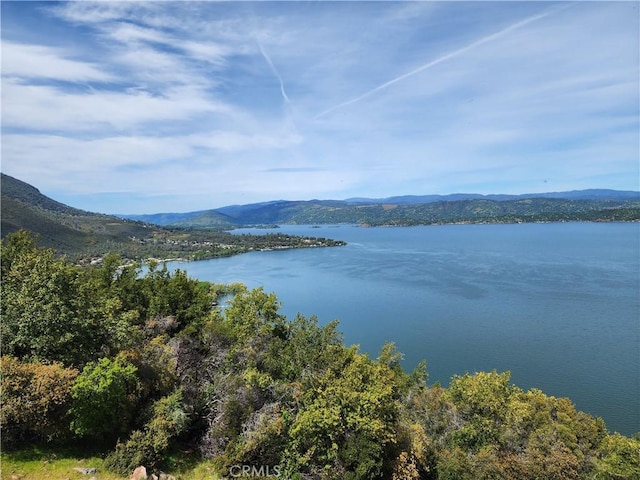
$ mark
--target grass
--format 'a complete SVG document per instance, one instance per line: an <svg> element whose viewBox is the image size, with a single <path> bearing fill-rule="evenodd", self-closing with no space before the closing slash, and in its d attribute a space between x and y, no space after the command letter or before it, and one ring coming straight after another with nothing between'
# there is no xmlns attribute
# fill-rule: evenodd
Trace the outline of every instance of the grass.
<svg viewBox="0 0 640 480"><path fill-rule="evenodd" d="M103 468L103 459L97 455L85 455L69 450L53 450L36 447L31 447L26 449L13 452L3 452L0 456L0 480L7 480L71 480L88 479L92 476L96 476L100 480L118 480L123 478ZM97 473L87 476L73 469L78 467L87 468L98 468Z"/></svg>
<svg viewBox="0 0 640 480"><path fill-rule="evenodd" d="M100 454L95 452L89 453L74 449L51 449L35 446L12 452L1 452L0 457L0 480L88 480L94 476L99 480L127 480L129 476L123 477L104 468L104 461ZM221 478L216 472L211 462L202 460L192 455L180 453L172 456L168 459L168 467L165 472L172 475L179 480L217 480ZM97 468L97 473L85 475L73 469L78 467L85 468Z"/></svg>

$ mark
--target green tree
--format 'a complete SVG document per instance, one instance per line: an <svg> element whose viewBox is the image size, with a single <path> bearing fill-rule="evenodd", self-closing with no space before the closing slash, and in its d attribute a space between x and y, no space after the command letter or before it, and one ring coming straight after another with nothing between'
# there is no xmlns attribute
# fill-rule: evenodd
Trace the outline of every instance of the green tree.
<svg viewBox="0 0 640 480"><path fill-rule="evenodd" d="M479 449L486 445L495 443L500 441L501 424L506 417L509 400L514 388L509 384L510 372L499 373L493 372L480 372L473 375L454 376L450 383L447 395L457 409L464 422L461 428L453 432L453 442L463 448Z"/></svg>
<svg viewBox="0 0 640 480"><path fill-rule="evenodd" d="M108 437L114 437L128 431L134 416L139 394L139 383L136 375L137 369L122 356L118 356L115 360L104 358L86 365L76 381L72 389L73 404L70 413L72 418L71 427L72 431L79 436Z"/></svg>
<svg viewBox="0 0 640 480"><path fill-rule="evenodd" d="M398 417L399 406L395 373L389 366L372 360L350 348L337 355L333 364L318 381L316 388L305 391L302 405L290 429L291 442L288 453L289 468L293 471L297 469L310 470L320 468L326 478L364 479L382 476L387 448L394 442L396 421Z"/></svg>
<svg viewBox="0 0 640 480"><path fill-rule="evenodd" d="M157 263L151 262L147 273L140 281L140 291L144 292L145 298L137 301L144 306L141 311L143 320L151 320L169 316L174 316L181 328L207 315L210 310L214 298L208 285L197 280L188 278L186 272L178 270L172 274L168 271L166 263L159 269Z"/></svg>
<svg viewBox="0 0 640 480"><path fill-rule="evenodd" d="M299 313L293 320L283 325L279 324L272 332L271 339L262 366L268 372L276 379L288 382L300 382L304 388L314 385L319 377L323 376L325 371L331 364L336 354L342 351L343 347L341 334L337 331L338 321L334 320L323 326L318 325L318 319L314 316L307 318Z"/></svg>
<svg viewBox="0 0 640 480"><path fill-rule="evenodd" d="M75 266L56 256L54 250L38 248L27 232L21 231L8 236L2 247L2 288L1 292L2 308L2 352L23 359L58 362L68 365L80 366L106 353L114 353L131 339L130 317L123 313L119 299L108 294L87 270Z"/></svg>
<svg viewBox="0 0 640 480"><path fill-rule="evenodd" d="M286 318L279 313L280 303L274 293L266 293L262 287L250 291L245 287L236 293L225 310L225 321L231 325L239 343L245 343L256 335L271 334L276 330L281 333L284 328Z"/></svg>
<svg viewBox="0 0 640 480"><path fill-rule="evenodd" d="M597 464L595 479L600 480L640 480L640 439L636 438L629 438L616 433L606 437L603 441L599 449L599 454L600 458Z"/></svg>

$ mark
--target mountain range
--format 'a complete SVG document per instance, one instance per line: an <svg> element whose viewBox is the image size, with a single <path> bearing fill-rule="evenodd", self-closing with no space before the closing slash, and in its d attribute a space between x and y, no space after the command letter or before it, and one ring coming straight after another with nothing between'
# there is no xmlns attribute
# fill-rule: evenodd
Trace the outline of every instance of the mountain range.
<svg viewBox="0 0 640 480"><path fill-rule="evenodd" d="M274 224L307 224L350 223L374 225L405 225L470 222L474 223L583 220L637 220L640 206L640 192L599 189L514 195L453 194L449 195L412 195L382 198L352 198L344 200L319 200L297 201L279 200L243 205L232 205L214 209L182 213L165 213L138 215L122 215L123 218L142 221L159 225L203 228Z"/></svg>
<svg viewBox="0 0 640 480"><path fill-rule="evenodd" d="M23 229L36 234L38 245L50 248L77 261L98 261L109 252L119 254L126 259L137 260L151 258L170 259L201 259L232 255L258 249L302 248L339 245L344 243L325 239L299 237L281 234L261 235L234 235L220 229L208 229L168 227L77 209L58 202L44 195L35 187L5 174L1 174L0 226L2 238ZM232 228L231 223L225 223L225 227ZM203 218L210 218L204 213Z"/></svg>

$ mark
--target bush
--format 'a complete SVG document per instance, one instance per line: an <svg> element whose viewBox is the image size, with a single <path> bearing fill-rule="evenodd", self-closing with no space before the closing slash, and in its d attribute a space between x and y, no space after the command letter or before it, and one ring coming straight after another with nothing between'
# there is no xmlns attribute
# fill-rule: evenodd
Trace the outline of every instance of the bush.
<svg viewBox="0 0 640 480"><path fill-rule="evenodd" d="M72 421L71 426L73 432L80 436L115 436L127 432L133 419L139 392L139 384L136 374L138 370L121 355L114 360L103 358L96 362L86 365L72 389L73 406L71 410Z"/></svg>
<svg viewBox="0 0 640 480"><path fill-rule="evenodd" d="M609 480L619 479L634 480L640 480L640 440L636 438L628 438L616 433L605 438L600 448L601 459L597 466L597 472L596 479Z"/></svg>
<svg viewBox="0 0 640 480"><path fill-rule="evenodd" d="M333 477L354 479L377 478L382 474L387 450L395 441L395 427L399 411L394 371L386 365L374 361L352 349L343 349L342 355L335 358L336 363L318 381L317 387L306 392L289 431L291 441L285 457L288 470L309 471L314 465L328 471L344 471Z"/></svg>
<svg viewBox="0 0 640 480"><path fill-rule="evenodd" d="M8 446L25 441L32 442L60 440L69 434L68 423L69 419L67 414L71 399L71 390L78 373L75 369L65 368L59 363L47 365L38 362L24 363L14 357L4 356L0 362L2 374L0 400L2 407L0 411L0 421L2 429L2 446Z"/></svg>
<svg viewBox="0 0 640 480"><path fill-rule="evenodd" d="M182 391L177 389L174 393L155 402L152 408L152 417L143 430L135 430L126 442L117 444L115 451L107 457L105 463L107 467L123 475L127 475L140 464L152 469L161 464L173 440L186 430L189 420L182 403Z"/></svg>

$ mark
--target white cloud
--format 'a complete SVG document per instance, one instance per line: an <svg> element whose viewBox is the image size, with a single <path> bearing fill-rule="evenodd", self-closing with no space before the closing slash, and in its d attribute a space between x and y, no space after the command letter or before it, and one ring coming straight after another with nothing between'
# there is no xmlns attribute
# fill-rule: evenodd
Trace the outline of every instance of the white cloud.
<svg viewBox="0 0 640 480"><path fill-rule="evenodd" d="M230 108L223 103L215 101L197 88L182 87L170 88L161 95L153 95L143 90L111 91L98 90L88 87L83 91L73 92L60 87L37 85L25 85L16 81L4 79L2 93L3 101L3 126L7 127L60 132L94 132L99 134L105 128L119 131L135 128L150 128L162 122L188 120L205 114L216 115L229 112Z"/></svg>
<svg viewBox="0 0 640 480"><path fill-rule="evenodd" d="M73 54L62 49L46 46L15 43L10 41L3 40L1 45L2 53L2 75L9 77L26 77L36 79L44 79L74 82L82 82L91 81L104 82L113 80L113 76L102 70L99 65L95 63L76 60L72 59Z"/></svg>
<svg viewBox="0 0 640 480"><path fill-rule="evenodd" d="M502 3L290 2L245 3L181 2L69 2L44 7L45 20L68 28L79 40L63 49L47 46L41 39L6 38L10 56L3 55L3 169L23 173L38 186L59 185L86 192L142 190L150 199L160 192L211 199L208 206L276 198L375 196L408 193L448 193L469 187L530 190L541 174L550 172L567 184L572 174L579 186L607 186L602 178L637 177L638 119L638 28L631 3L575 3L553 7L535 2Z"/></svg>
<svg viewBox="0 0 640 480"><path fill-rule="evenodd" d="M225 61L225 57L231 53L223 44L207 41L196 41L185 38L180 38L154 28L143 27L127 22L114 22L101 27L102 34L107 41L112 40L119 42L124 46L125 52L129 52L133 49L143 53L137 64L138 68L148 68L150 62L152 67L187 69L187 63L182 61L177 65L179 57L174 53L161 55L154 45L160 45L165 48L181 51L186 54L186 59L200 60L210 64L222 66ZM129 57L123 55L125 59Z"/></svg>
<svg viewBox="0 0 640 480"><path fill-rule="evenodd" d="M135 2L119 1L115 2L95 1L84 1L80 2L66 2L57 4L51 8L51 11L65 20L77 24L99 24L105 22L127 18L135 14L139 15L145 12L152 13L155 7L151 2Z"/></svg>

